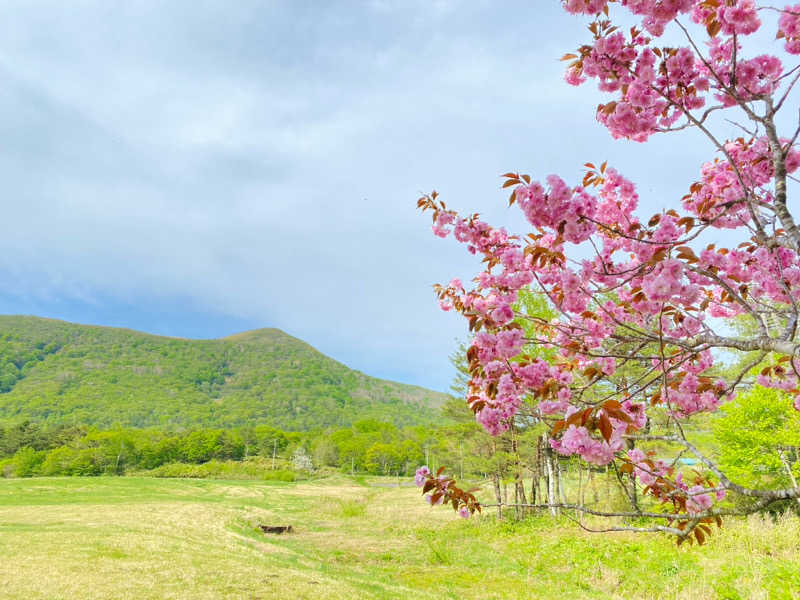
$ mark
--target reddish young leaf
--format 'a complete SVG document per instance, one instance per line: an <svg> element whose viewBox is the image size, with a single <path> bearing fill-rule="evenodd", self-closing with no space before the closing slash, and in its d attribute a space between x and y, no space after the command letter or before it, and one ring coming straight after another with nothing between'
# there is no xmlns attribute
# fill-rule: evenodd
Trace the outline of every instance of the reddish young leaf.
<svg viewBox="0 0 800 600"><path fill-rule="evenodd" d="M610 442L611 436L613 432L613 428L611 423L608 417L605 413L601 413L599 419L599 428L602 435L606 442Z"/></svg>

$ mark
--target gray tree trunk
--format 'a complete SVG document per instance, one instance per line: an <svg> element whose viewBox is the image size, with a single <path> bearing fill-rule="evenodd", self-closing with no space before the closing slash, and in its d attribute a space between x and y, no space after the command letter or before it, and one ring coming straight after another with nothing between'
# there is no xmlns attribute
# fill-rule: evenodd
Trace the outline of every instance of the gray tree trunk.
<svg viewBox="0 0 800 600"><path fill-rule="evenodd" d="M499 481L499 476L497 473L493 473L492 476L493 485L496 497L497 505L497 515L498 519L502 519L502 499Z"/></svg>
<svg viewBox="0 0 800 600"><path fill-rule="evenodd" d="M555 491L555 481L556 477L554 472L552 456L552 449L546 447L545 452L545 462L548 496L548 504L550 507L550 511L553 516L558 515L558 509L552 505L557 503Z"/></svg>
<svg viewBox="0 0 800 600"><path fill-rule="evenodd" d="M791 468L791 465L784 452L781 448L778 452L782 463L792 484L793 488L798 489L798 484L796 479ZM795 499L799 506L800 504L800 497L796 498Z"/></svg>

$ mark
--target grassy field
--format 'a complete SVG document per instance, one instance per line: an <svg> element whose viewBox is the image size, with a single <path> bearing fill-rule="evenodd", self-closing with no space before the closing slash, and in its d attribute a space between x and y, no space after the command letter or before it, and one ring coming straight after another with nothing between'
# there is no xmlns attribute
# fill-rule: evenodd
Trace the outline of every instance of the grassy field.
<svg viewBox="0 0 800 600"><path fill-rule="evenodd" d="M800 520L786 517L776 522L759 518L727 522L705 547L679 548L667 537L626 535L607 536L584 533L572 524L538 516L519 523L497 522L492 516L461 521L450 510L432 509L421 501L416 488L381 488L378 481L358 482L341 477L305 483L132 478L47 478L0 480L0 592L2 599L337 598L499 598L800 599ZM295 534L268 537L254 529L257 523L294 525Z"/></svg>

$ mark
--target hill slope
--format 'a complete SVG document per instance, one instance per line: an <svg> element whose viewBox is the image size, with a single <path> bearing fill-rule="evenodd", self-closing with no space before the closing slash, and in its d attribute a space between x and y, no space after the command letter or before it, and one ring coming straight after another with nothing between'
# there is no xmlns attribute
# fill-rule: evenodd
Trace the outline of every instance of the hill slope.
<svg viewBox="0 0 800 600"><path fill-rule="evenodd" d="M193 340L161 337L124 329L82 325L28 316L0 316L0 421L14 421L27 418L50 423L85 423L103 427L117 423L124 426L239 426L266 423L286 429L304 429L349 424L359 419L375 418L401 425L431 422L447 395L422 388L373 378L353 370L324 355L302 341L276 329L260 329L217 340Z"/></svg>

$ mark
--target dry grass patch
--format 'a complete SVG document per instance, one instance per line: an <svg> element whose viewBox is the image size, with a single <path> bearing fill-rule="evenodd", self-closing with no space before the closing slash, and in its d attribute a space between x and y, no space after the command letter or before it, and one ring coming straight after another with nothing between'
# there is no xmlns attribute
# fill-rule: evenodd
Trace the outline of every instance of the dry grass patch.
<svg viewBox="0 0 800 600"><path fill-rule="evenodd" d="M774 598L800 600L800 522L797 518L730 520L701 548L676 548L670 538L627 534L606 536L584 533L573 524L539 516L519 523L498 522L491 516L464 521L450 510L423 503L416 488L363 487L341 477L327 481L292 484L248 482L111 478L0 481L0 575L2 599L112 598L163 599L287 598L396 599L426 597L476 599L535 598L609 598L670 600ZM255 530L258 524L293 525L297 533L271 536Z"/></svg>
<svg viewBox="0 0 800 600"><path fill-rule="evenodd" d="M22 506L0 507L0 551L4 558L0 563L0 580L4 581L2 598L281 598L288 597L331 598L358 597L358 590L315 571L316 565L281 546L274 548L266 539L257 542L232 530L232 525L244 515L242 509L221 504L169 502L102 505ZM274 562L275 551L299 566Z"/></svg>

